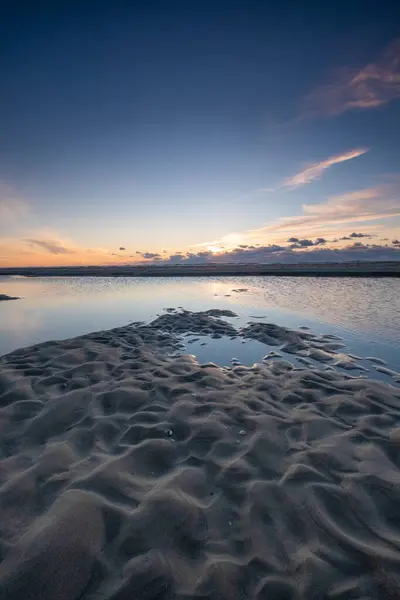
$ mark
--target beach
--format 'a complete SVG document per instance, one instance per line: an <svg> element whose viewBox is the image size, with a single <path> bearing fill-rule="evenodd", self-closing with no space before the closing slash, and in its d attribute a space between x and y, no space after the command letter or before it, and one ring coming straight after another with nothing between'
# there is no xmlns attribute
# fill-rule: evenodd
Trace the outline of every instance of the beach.
<svg viewBox="0 0 400 600"><path fill-rule="evenodd" d="M400 600L400 151L400 3L216 2L171 2L3 2L0 21L2 61L0 215L0 600Z"/></svg>
<svg viewBox="0 0 400 600"><path fill-rule="evenodd" d="M196 312L169 309L150 323L139 323L61 341L50 341L0 357L1 456L0 465L0 597L9 600L38 599L223 599L398 598L400 594L400 535L398 520L400 469L400 373L391 372L392 384L373 380L357 369L357 358L345 354L334 335L317 335L305 329L294 330L256 319L242 327L235 326L235 312L218 309ZM200 363L183 349L183 338L189 334L255 340L274 348L256 365Z"/></svg>

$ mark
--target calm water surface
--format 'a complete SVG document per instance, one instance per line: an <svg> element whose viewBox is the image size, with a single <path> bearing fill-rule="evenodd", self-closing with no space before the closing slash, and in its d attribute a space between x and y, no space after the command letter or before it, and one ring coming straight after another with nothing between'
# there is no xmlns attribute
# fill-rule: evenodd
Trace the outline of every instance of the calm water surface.
<svg viewBox="0 0 400 600"><path fill-rule="evenodd" d="M12 296L21 296L21 300L0 303L0 355L21 347L53 339L61 339L104 329L125 325L132 321L153 319L167 307L183 307L189 310L203 310L211 308L228 308L236 312L240 318L235 320L236 327L253 316L265 317L265 321L294 328L307 325L314 333L334 333L341 336L351 352L365 356L372 355L385 360L392 369L400 370L400 279L351 278L227 277L203 278L77 278L30 278L0 277L0 292ZM196 355L200 361L212 360L225 365L233 355L246 364L259 361L265 353L265 346L256 342L242 344L238 341L215 340L203 347L198 342L188 346L188 351ZM248 292L234 292L239 288L247 288Z"/></svg>

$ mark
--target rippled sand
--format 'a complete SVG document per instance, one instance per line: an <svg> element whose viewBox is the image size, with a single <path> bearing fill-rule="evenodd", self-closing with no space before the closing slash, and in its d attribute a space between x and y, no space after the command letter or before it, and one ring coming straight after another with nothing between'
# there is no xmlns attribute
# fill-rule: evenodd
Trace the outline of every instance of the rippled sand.
<svg viewBox="0 0 400 600"><path fill-rule="evenodd" d="M305 331L293 331L266 323L254 323L239 331L221 318L226 312L178 313L172 310L149 325L139 324L60 342L50 342L15 352L0 359L0 540L0 597L8 600L99 599L128 600L197 599L391 599L400 597L400 390L392 385L339 373L328 366L334 361L353 362L337 353L341 343L332 336L316 337ZM180 335L185 332L252 337L300 357L317 359L322 367L294 366L274 353L253 367L220 368L213 364L199 365L192 356L179 355Z"/></svg>

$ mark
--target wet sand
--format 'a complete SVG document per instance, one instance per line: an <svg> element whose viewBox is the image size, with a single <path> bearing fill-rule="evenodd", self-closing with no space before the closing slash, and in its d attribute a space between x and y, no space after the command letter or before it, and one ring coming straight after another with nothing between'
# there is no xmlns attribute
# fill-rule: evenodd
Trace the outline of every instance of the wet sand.
<svg viewBox="0 0 400 600"><path fill-rule="evenodd" d="M170 310L149 325L139 324L22 349L0 358L0 597L8 600L53 599L211 599L388 599L400 597L400 390L393 385L333 370L339 360L349 369L358 360L342 353L340 340L331 335L317 336L306 330L291 330L269 323L252 322L242 329L235 328L234 312L214 310L198 313ZM221 368L214 364L198 364L192 355L181 355L182 337L187 333L215 336L234 335L258 340L278 349L252 367ZM280 356L281 352L307 362L298 368ZM309 367L308 360L318 360L319 367Z"/></svg>

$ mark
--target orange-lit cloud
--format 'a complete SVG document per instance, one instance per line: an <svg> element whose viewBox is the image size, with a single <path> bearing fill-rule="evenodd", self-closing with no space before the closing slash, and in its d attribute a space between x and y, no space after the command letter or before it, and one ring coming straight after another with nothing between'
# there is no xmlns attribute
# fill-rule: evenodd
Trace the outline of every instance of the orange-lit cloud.
<svg viewBox="0 0 400 600"><path fill-rule="evenodd" d="M357 69L343 68L338 71L330 82L317 88L305 98L304 104L308 115L338 115L352 109L372 109L392 101L400 97L400 39L396 39L388 46L376 61Z"/></svg>
<svg viewBox="0 0 400 600"><path fill-rule="evenodd" d="M35 239L29 238L25 240L30 246L37 247L46 251L53 255L66 254L74 254L77 250L74 248L70 248L64 245L61 241L57 240L51 240Z"/></svg>
<svg viewBox="0 0 400 600"><path fill-rule="evenodd" d="M78 246L74 241L60 238L57 232L46 230L25 232L24 237L0 237L0 266L64 266L87 265L116 265L171 261L189 262L243 260L265 260L273 255L280 259L280 252L285 252L285 261L298 252L319 252L318 256L322 260L329 256L327 250L337 251L349 247L349 242L361 252L366 248L378 252L376 244L355 242L356 238L372 238L377 241L378 222L387 219L383 227L379 227L379 236L397 241L400 233L400 201L398 193L398 183L392 183L354 191L328 198L316 204L304 203L301 208L301 214L276 219L256 229L232 232L219 239L195 245L190 248L166 252L153 248L145 252L128 249L120 252L118 244L115 249ZM363 223L361 233L355 223ZM386 256L386 250L379 250L381 256ZM333 162L333 157L325 162ZM399 246L392 243L392 248Z"/></svg>
<svg viewBox="0 0 400 600"><path fill-rule="evenodd" d="M303 214L291 217L283 217L260 229L247 232L251 237L257 234L270 232L285 231L289 232L325 226L370 221L400 216L400 202L393 194L389 186L380 186L373 188L364 189L333 197L324 202L317 204L302 204Z"/></svg>
<svg viewBox="0 0 400 600"><path fill-rule="evenodd" d="M36 233L34 236L22 239L14 238L2 238L0 242L0 266L53 266L57 265L64 266L104 264L120 264L128 262L137 262L138 258L127 257L123 254L111 251L104 248L93 248L81 247L70 241L58 239L53 233L51 236L45 235L40 235Z"/></svg>
<svg viewBox="0 0 400 600"><path fill-rule="evenodd" d="M376 187L364 189L329 198L323 202L316 204L302 204L302 214L290 217L279 218L262 227L233 234L229 234L219 239L206 242L192 247L216 247L223 245L228 249L243 244L268 241L281 243L286 237L293 235L301 237L326 234L336 238L346 234L346 230L354 224L360 222L366 223L391 218L400 217L400 201L396 191L391 185L384 185ZM377 225L370 225L365 228L369 233L375 229Z"/></svg>
<svg viewBox="0 0 400 600"><path fill-rule="evenodd" d="M324 171L332 166L358 157L368 152L368 148L357 148L338 155L335 155L317 163L311 164L295 175L293 177L289 178L283 182L282 187L294 188L311 183L313 180L318 179L323 175Z"/></svg>

